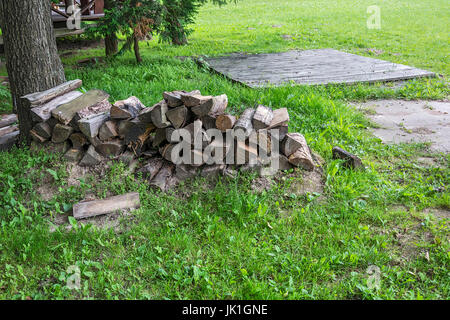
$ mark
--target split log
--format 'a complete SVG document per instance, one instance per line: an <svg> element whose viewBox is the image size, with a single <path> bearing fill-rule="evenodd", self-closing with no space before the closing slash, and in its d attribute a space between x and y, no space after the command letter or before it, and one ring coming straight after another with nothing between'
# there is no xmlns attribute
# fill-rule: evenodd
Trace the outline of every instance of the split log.
<svg viewBox="0 0 450 320"><path fill-rule="evenodd" d="M196 114L199 118L200 117L208 115L215 116L222 114L225 110L228 104L228 100L227 96L224 94L219 96L213 97L204 102L197 106L191 108L191 109L195 115Z"/></svg>
<svg viewBox="0 0 450 320"><path fill-rule="evenodd" d="M217 116L216 122L215 124L216 128L223 132L226 132L226 130L232 129L236 122L236 117L232 115L228 114L225 114Z"/></svg>
<svg viewBox="0 0 450 320"><path fill-rule="evenodd" d="M269 131L271 133L271 137L273 138L275 137L272 133L271 131L274 130L278 130L278 141L282 142L285 138L288 133L289 130L288 125L281 125L283 126L273 127L275 128L270 128Z"/></svg>
<svg viewBox="0 0 450 320"><path fill-rule="evenodd" d="M155 157L159 155L159 151L156 149L150 148L148 149L143 152L142 152L141 156L149 158L151 158Z"/></svg>
<svg viewBox="0 0 450 320"><path fill-rule="evenodd" d="M253 121L252 119L254 129L257 130L269 127L274 117L272 109L262 105L258 105L253 116Z"/></svg>
<svg viewBox="0 0 450 320"><path fill-rule="evenodd" d="M122 162L129 166L129 165L133 163L133 161L135 158L135 154L131 151L128 150L126 151L120 155L118 159Z"/></svg>
<svg viewBox="0 0 450 320"><path fill-rule="evenodd" d="M290 163L295 166L299 166L307 170L314 170L314 162L311 153L304 136L299 133L288 133L282 144L282 151L288 158Z"/></svg>
<svg viewBox="0 0 450 320"><path fill-rule="evenodd" d="M253 130L252 120L255 112L255 109L250 108L245 110L236 122L233 129L235 131L241 129L243 130L246 137L250 135Z"/></svg>
<svg viewBox="0 0 450 320"><path fill-rule="evenodd" d="M299 133L288 133L282 143L281 147L282 153L288 157L295 152L300 148L308 147L305 139L303 135Z"/></svg>
<svg viewBox="0 0 450 320"><path fill-rule="evenodd" d="M198 168L196 167L184 164L179 164L181 165L177 165L175 171L175 175L177 178L177 179L181 181L189 179L195 177L198 173Z"/></svg>
<svg viewBox="0 0 450 320"><path fill-rule="evenodd" d="M99 146L102 142L98 137L92 137L94 138L89 137L85 137L88 139L89 143L93 145L95 147Z"/></svg>
<svg viewBox="0 0 450 320"><path fill-rule="evenodd" d="M118 210L131 209L136 209L140 207L140 202L139 193L131 193L110 197L106 199L101 200L87 201L78 203L73 206L73 215L76 220L92 217L105 214L112 213Z"/></svg>
<svg viewBox="0 0 450 320"><path fill-rule="evenodd" d="M165 130L166 140L170 143L175 143L178 141L174 141L172 138L172 134L173 134L175 130L176 129L172 127L168 127L163 130Z"/></svg>
<svg viewBox="0 0 450 320"><path fill-rule="evenodd" d="M279 170L285 171L293 168L293 166L289 161L289 159L285 156L281 154L278 154L278 160L277 158L279 165Z"/></svg>
<svg viewBox="0 0 450 320"><path fill-rule="evenodd" d="M188 93L181 94L181 99L184 105L189 108L197 106L203 103L204 103L210 99L212 99L212 96L202 96L200 92L201 91L195 90Z"/></svg>
<svg viewBox="0 0 450 320"><path fill-rule="evenodd" d="M8 126L5 127L1 128L0 129L0 137L4 136L5 135L19 130L19 129L18 125L12 125Z"/></svg>
<svg viewBox="0 0 450 320"><path fill-rule="evenodd" d="M287 126L288 122L290 121L289 114L287 108L281 108L279 109L273 110L273 118L270 124L269 129L281 126Z"/></svg>
<svg viewBox="0 0 450 320"><path fill-rule="evenodd" d="M31 109L31 116L33 121L38 122L43 122L49 120L51 117L51 112L58 107L63 104L65 104L83 95L83 93L76 91L71 91L52 100L42 105L35 107Z"/></svg>
<svg viewBox="0 0 450 320"><path fill-rule="evenodd" d="M30 130L30 135L31 137L35 142L42 143L46 142L48 139L49 138L45 138L40 135L34 130L32 130L34 129Z"/></svg>
<svg viewBox="0 0 450 320"><path fill-rule="evenodd" d="M6 115L0 116L0 128L2 128L13 124L18 121L18 118L16 114L10 114Z"/></svg>
<svg viewBox="0 0 450 320"><path fill-rule="evenodd" d="M105 102L109 98L109 94L103 91L99 90L91 90L86 93L78 97L67 103L61 105L51 111L52 116L59 120L62 124L66 125L70 123L79 112L79 118L82 118L85 110L96 109L97 104L103 107L110 107L109 101L107 105Z"/></svg>
<svg viewBox="0 0 450 320"><path fill-rule="evenodd" d="M150 133L154 131L157 128L153 125L154 124L141 122L139 119L134 119L130 121L129 122L130 126L124 137L124 141L127 145L133 142L135 142L141 138L145 135L145 140L141 142L144 143L147 138L149 137Z"/></svg>
<svg viewBox="0 0 450 320"><path fill-rule="evenodd" d="M57 154L63 154L67 152L70 148L70 144L69 141L65 141L62 143L53 143L48 141L44 143L39 143L35 141L31 141L31 147L30 149L34 152L38 152L41 150L45 150L46 153Z"/></svg>
<svg viewBox="0 0 450 320"><path fill-rule="evenodd" d="M91 115L78 121L78 126L80 131L88 137L92 138L98 135L100 128L104 123L110 119L110 115L108 111L104 113Z"/></svg>
<svg viewBox="0 0 450 320"><path fill-rule="evenodd" d="M67 140L74 130L71 126L69 126L61 124L57 124L54 128L52 134L52 142L55 143L61 143Z"/></svg>
<svg viewBox="0 0 450 320"><path fill-rule="evenodd" d="M234 152L234 148L231 147L233 143L231 143L225 139L221 141L218 140L220 139L216 139L206 146L203 151L204 162L207 164L220 164L224 163L224 159L227 157L228 153L232 151Z"/></svg>
<svg viewBox="0 0 450 320"><path fill-rule="evenodd" d="M248 164L248 163L253 164L258 158L258 151L256 147L255 146L251 146L242 141L238 140L237 140L235 146L236 144L235 151L235 162L237 165Z"/></svg>
<svg viewBox="0 0 450 320"><path fill-rule="evenodd" d="M171 125L170 121L167 118L166 114L168 110L168 106L166 102L162 101L154 106L151 111L150 113L151 119L154 125L158 128L165 128Z"/></svg>
<svg viewBox="0 0 450 320"><path fill-rule="evenodd" d="M125 149L126 147L123 141L124 140L115 139L108 141L102 142L98 145L95 147L96 151L106 158L119 156Z"/></svg>
<svg viewBox="0 0 450 320"><path fill-rule="evenodd" d="M153 158L149 160L145 166L139 169L136 173L136 175L142 174L142 178L143 178L149 181L151 181L156 175L162 167L165 161L161 158L157 157L158 158Z"/></svg>
<svg viewBox="0 0 450 320"><path fill-rule="evenodd" d="M256 142L257 140L258 147L258 151L261 156L261 152L262 153L268 156L269 155L271 154L272 140L268 130L267 129L263 129L258 131L254 131L251 135L256 135L255 140Z"/></svg>
<svg viewBox="0 0 450 320"><path fill-rule="evenodd" d="M127 120L121 120L123 121L119 121L117 128L119 138L124 139L127 133L135 124Z"/></svg>
<svg viewBox="0 0 450 320"><path fill-rule="evenodd" d="M192 117L191 114L188 109L184 106L180 106L180 107L173 108L167 111L166 114L167 118L172 124L176 129L180 128L186 125Z"/></svg>
<svg viewBox="0 0 450 320"><path fill-rule="evenodd" d="M71 134L69 138L69 139L72 143L72 147L75 149L81 149L86 145L88 144L88 140L86 136L83 134L79 132L74 132L76 133Z"/></svg>
<svg viewBox="0 0 450 320"><path fill-rule="evenodd" d="M161 168L158 172L150 182L149 185L157 187L163 191L165 191L168 189L168 185L167 185L174 172L174 167L171 163L164 162L163 166Z"/></svg>
<svg viewBox="0 0 450 320"><path fill-rule="evenodd" d="M160 151L161 154L163 158L175 164L181 164L181 154L175 154L173 151L176 146L177 148L177 144L167 144L167 145L161 148Z"/></svg>
<svg viewBox="0 0 450 320"><path fill-rule="evenodd" d="M119 136L119 134L117 128L117 123L114 121L110 121L112 120L108 121L107 121L100 127L98 137L99 135L99 139L104 141Z"/></svg>
<svg viewBox="0 0 450 320"><path fill-rule="evenodd" d="M311 155L309 148L307 146L305 147L300 148L288 157L289 161L289 162L295 166L302 167L303 169L311 171L314 170L314 162Z"/></svg>
<svg viewBox="0 0 450 320"><path fill-rule="evenodd" d="M136 156L140 156L143 151L144 151L144 147L151 134L155 129L155 125L148 123L141 123L137 118L132 121L136 124L128 132L125 137L125 142L134 153Z"/></svg>
<svg viewBox="0 0 450 320"><path fill-rule="evenodd" d="M181 99L181 94L185 93L187 92L181 91L173 91L171 92L165 92L164 91L163 96L169 107L177 107L183 105L183 103Z"/></svg>
<svg viewBox="0 0 450 320"><path fill-rule="evenodd" d="M200 117L200 119L202 122L203 127L205 130L214 129L216 128L216 116L208 115Z"/></svg>
<svg viewBox="0 0 450 320"><path fill-rule="evenodd" d="M348 167L351 167L357 169L364 169L364 166L361 159L355 155L349 152L348 152L341 148L337 147L333 147L332 151L333 159L340 159L344 160L344 164Z"/></svg>
<svg viewBox="0 0 450 320"><path fill-rule="evenodd" d="M29 94L22 97L28 101L31 105L38 105L43 104L55 98L63 95L71 91L78 89L82 84L81 80L77 79L77 80L68 81L62 84L55 87L42 92L38 92Z"/></svg>
<svg viewBox="0 0 450 320"><path fill-rule="evenodd" d="M202 145L202 148L206 147L211 141L210 137L207 134L205 130L203 130L202 125L203 125L202 121L199 119L184 127L183 129L189 132L191 139L191 144L195 145L197 143Z"/></svg>
<svg viewBox="0 0 450 320"><path fill-rule="evenodd" d="M83 156L84 152L85 151L81 149L77 149L71 148L73 149L70 149L65 153L64 158L65 159L70 162L78 162Z"/></svg>
<svg viewBox="0 0 450 320"><path fill-rule="evenodd" d="M104 158L96 151L94 146L92 145L90 145L87 151L79 163L80 166L94 166L98 164L104 160Z"/></svg>
<svg viewBox="0 0 450 320"><path fill-rule="evenodd" d="M142 122L148 123L152 123L151 114L151 113L155 106L151 106L153 107L148 107L141 110L138 115L138 119Z"/></svg>
<svg viewBox="0 0 450 320"><path fill-rule="evenodd" d="M34 131L40 136L47 140L51 138L52 134L52 129L50 125L46 122L39 122L41 123L37 123L33 128Z"/></svg>
<svg viewBox="0 0 450 320"><path fill-rule="evenodd" d="M50 126L50 127L53 131L53 129L55 126L55 125L59 123L58 120L52 117L45 122L46 123Z"/></svg>
<svg viewBox="0 0 450 320"><path fill-rule="evenodd" d="M119 120L127 119L131 119L136 117L139 115L140 111L146 108L142 103L137 97L132 96L127 99L118 101L114 103L114 104L111 108L111 118Z"/></svg>
<svg viewBox="0 0 450 320"><path fill-rule="evenodd" d="M155 148L158 148L162 143L166 141L166 132L165 128L158 128L156 130L154 138L152 142L152 146Z"/></svg>
<svg viewBox="0 0 450 320"><path fill-rule="evenodd" d="M96 104L78 111L72 121L78 121L85 118L91 117L98 114L107 113L109 114L112 105L110 103L107 99L104 100Z"/></svg>

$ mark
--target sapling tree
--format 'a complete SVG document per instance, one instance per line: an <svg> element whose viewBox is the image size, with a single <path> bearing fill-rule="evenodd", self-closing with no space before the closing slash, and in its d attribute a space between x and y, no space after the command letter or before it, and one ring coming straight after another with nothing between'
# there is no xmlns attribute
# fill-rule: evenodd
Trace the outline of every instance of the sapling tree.
<svg viewBox="0 0 450 320"><path fill-rule="evenodd" d="M159 1L153 0L110 0L109 5L110 9L105 11L105 17L98 23L96 27L91 29L90 32L99 33L107 37L113 36L120 32L127 38L125 43L117 54L118 55L133 48L135 53L136 61L141 62L139 46L139 41L144 39L154 31L155 26L159 24L161 5Z"/></svg>
<svg viewBox="0 0 450 320"><path fill-rule="evenodd" d="M126 38L125 43L116 55L119 55L128 50L134 49L136 59L139 63L141 59L139 48L139 41L147 38L153 34L159 34L161 41L169 41L176 45L182 45L187 43L187 37L192 30L188 26L194 22L194 17L198 12L199 8L208 1L218 5L222 5L235 0L108 0L108 5L105 9L105 17L101 19L95 28L91 28L90 32L101 34L107 39L114 38L117 33L123 34ZM108 41L107 46L107 55L111 55L110 45Z"/></svg>

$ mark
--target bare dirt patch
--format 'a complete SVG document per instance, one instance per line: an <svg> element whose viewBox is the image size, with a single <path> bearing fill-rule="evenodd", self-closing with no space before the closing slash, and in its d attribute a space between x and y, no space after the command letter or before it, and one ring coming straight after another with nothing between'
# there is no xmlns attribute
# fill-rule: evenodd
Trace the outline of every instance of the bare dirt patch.
<svg viewBox="0 0 450 320"><path fill-rule="evenodd" d="M442 220L446 219L449 220L450 218L450 211L449 209L441 208L430 208L423 211L427 214L430 214L436 218L438 220Z"/></svg>
<svg viewBox="0 0 450 320"><path fill-rule="evenodd" d="M313 193L323 194L324 188L324 184L322 172L315 170L310 172L304 172L302 176L302 180L300 181L297 180L293 182L288 190L292 193L299 195L303 195L308 193L312 194Z"/></svg>
<svg viewBox="0 0 450 320"><path fill-rule="evenodd" d="M83 167L76 164L68 164L67 171L69 175L67 180L69 186L80 186L80 179L84 179L88 176L91 175L99 177L104 176L110 165L110 162L104 162L92 167Z"/></svg>

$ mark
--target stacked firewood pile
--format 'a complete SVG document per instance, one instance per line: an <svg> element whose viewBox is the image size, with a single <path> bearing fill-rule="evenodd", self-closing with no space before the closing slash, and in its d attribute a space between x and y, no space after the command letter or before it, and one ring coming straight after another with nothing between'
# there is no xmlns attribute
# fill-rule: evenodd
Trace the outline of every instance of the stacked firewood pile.
<svg viewBox="0 0 450 320"><path fill-rule="evenodd" d="M199 174L203 176L213 176L219 174L232 174L237 169L260 169L274 162L263 161L262 153L270 159L277 157L277 169L284 170L298 166L311 171L315 167L310 150L303 135L296 133L288 133L289 114L286 108L273 110L268 107L260 105L247 109L238 118L226 112L228 99L225 94L218 96L204 96L197 90L189 92L183 91L163 92L163 100L150 107L146 107L136 96L110 104L107 92L92 89L84 94L76 90L81 86L81 80L74 80L44 92L35 93L22 97L30 103L32 118L34 122L33 128L30 132L35 144L49 146L58 151L64 153L64 158L77 163L81 166L94 166L107 159L131 159L139 157L145 158L144 165L137 171L153 185L165 189L179 181ZM189 143L193 146L188 155L176 151L180 143L180 129L189 133L192 139ZM212 162L211 158L220 147L223 151L219 157L221 161ZM209 133L213 128L225 142ZM242 139L236 140L234 133L240 131ZM243 158L242 162L235 162L239 158Z"/></svg>

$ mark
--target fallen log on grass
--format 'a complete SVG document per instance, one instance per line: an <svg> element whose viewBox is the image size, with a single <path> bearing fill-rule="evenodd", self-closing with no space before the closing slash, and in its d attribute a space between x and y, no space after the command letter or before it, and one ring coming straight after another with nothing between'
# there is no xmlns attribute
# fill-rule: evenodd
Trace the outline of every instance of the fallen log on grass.
<svg viewBox="0 0 450 320"><path fill-rule="evenodd" d="M82 202L78 203L73 206L73 217L78 220L91 217L116 212L114 211L125 209L135 209L140 207L140 200L139 193L130 193L122 195L114 196L106 199Z"/></svg>
<svg viewBox="0 0 450 320"><path fill-rule="evenodd" d="M349 152L348 152L341 148L337 147L333 147L332 151L333 159L340 159L344 160L344 164L348 167L351 167L355 169L364 169L364 166L361 159L355 155Z"/></svg>

